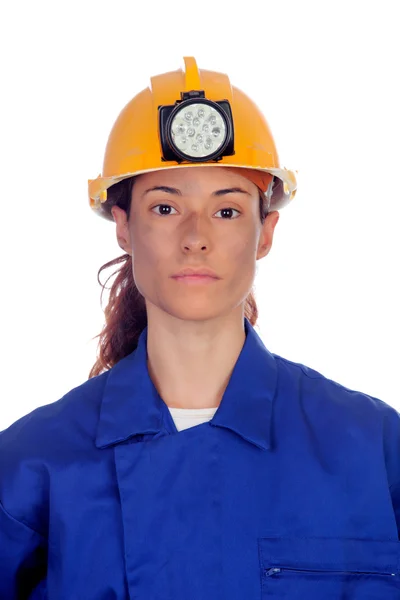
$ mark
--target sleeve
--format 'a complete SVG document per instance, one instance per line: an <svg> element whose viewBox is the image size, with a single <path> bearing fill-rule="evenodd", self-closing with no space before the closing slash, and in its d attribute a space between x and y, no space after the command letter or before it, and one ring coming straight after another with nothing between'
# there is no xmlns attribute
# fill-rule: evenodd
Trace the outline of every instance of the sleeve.
<svg viewBox="0 0 400 600"><path fill-rule="evenodd" d="M389 489L392 501L397 527L399 539L400 541L400 414L395 408L383 403L385 411L383 435L383 445L388 481Z"/></svg>
<svg viewBox="0 0 400 600"><path fill-rule="evenodd" d="M45 579L46 571L46 544L41 535L15 519L8 513L0 502L0 598L6 600L24 600L43 597L40 588Z"/></svg>
<svg viewBox="0 0 400 600"><path fill-rule="evenodd" d="M400 480L398 483L391 486L390 488L390 492L392 500L393 507L395 515L397 526L399 537L399 541L400 539Z"/></svg>
<svg viewBox="0 0 400 600"><path fill-rule="evenodd" d="M45 598L48 545L45 535L46 525L45 521L46 509L43 504L47 496L45 470L42 458L42 448L39 442L45 438L39 417L41 412L37 410L23 417L4 430L0 432L0 600L41 600Z"/></svg>

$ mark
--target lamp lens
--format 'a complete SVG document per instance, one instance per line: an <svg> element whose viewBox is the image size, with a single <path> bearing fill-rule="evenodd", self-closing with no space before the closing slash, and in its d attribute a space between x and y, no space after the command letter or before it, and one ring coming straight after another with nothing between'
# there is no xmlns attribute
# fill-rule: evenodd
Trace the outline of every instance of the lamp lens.
<svg viewBox="0 0 400 600"><path fill-rule="evenodd" d="M188 106L183 106L175 115L171 123L171 137L173 142L177 149L190 157L201 158L206 157L217 152L224 143L227 135L227 128L225 120L220 112L211 105L199 103L192 103ZM196 139L189 147L187 144L187 138Z"/></svg>

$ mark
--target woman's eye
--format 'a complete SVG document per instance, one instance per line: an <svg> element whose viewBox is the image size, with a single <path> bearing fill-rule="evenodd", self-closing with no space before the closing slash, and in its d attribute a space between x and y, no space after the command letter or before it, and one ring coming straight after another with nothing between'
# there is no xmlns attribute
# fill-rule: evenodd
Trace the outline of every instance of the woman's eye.
<svg viewBox="0 0 400 600"><path fill-rule="evenodd" d="M216 214L219 212L224 212L226 216L226 212L234 211L238 213L239 215L242 214L238 210L231 207L221 209L214 214ZM154 206L151 210L153 211L159 207L176 210L171 205L165 204L161 204ZM163 212L161 213L156 213L160 216L169 216L170 213ZM233 220L228 218L224 217L222 218L225 220Z"/></svg>
<svg viewBox="0 0 400 600"><path fill-rule="evenodd" d="M227 208L220 209L220 210L216 212L225 212L225 213L230 211L234 211L238 213L239 215L242 214L238 210L231 207L227 207ZM227 220L233 220L231 219L224 219ZM236 216L235 218L237 218Z"/></svg>
<svg viewBox="0 0 400 600"><path fill-rule="evenodd" d="M165 207L173 209L173 207L167 204L160 204L155 206L150 210L155 211L153 210L157 208L160 207L166 208ZM168 214L164 212L159 216L169 216ZM161 213L156 213L159 214Z"/></svg>

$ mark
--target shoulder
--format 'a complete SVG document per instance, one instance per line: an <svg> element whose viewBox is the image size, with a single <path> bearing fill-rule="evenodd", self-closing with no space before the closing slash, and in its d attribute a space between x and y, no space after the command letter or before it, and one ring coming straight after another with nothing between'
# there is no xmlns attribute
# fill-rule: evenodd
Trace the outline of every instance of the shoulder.
<svg viewBox="0 0 400 600"><path fill-rule="evenodd" d="M63 397L52 403L38 407L16 421L0 433L0 504L16 519L39 531L43 530L41 525L48 501L48 490L52 476L72 461L82 460L82 456L88 456L95 447L94 442L103 391L108 377L109 370L68 391Z"/></svg>
<svg viewBox="0 0 400 600"><path fill-rule="evenodd" d="M279 355L273 354L278 366L281 385L285 386L285 380L288 387L295 388L300 398L307 396L312 402L319 403L329 404L336 408L352 412L356 414L361 411L364 415L366 410L370 415L375 415L379 414L383 417L390 417L400 424L400 414L390 405L386 402L365 392L360 391L349 388L336 381L331 379L314 369L303 364L292 361Z"/></svg>
<svg viewBox="0 0 400 600"><path fill-rule="evenodd" d="M382 452L387 467L389 486L400 485L400 413L392 406L381 399L364 392L349 388L325 376L309 366L294 362L273 353L278 366L278 383L279 391L300 407L301 412L311 422L322 430L346 432L353 437L360 449L374 443L377 450Z"/></svg>
<svg viewBox="0 0 400 600"><path fill-rule="evenodd" d="M59 399L51 403L38 407L17 420L6 429L0 432L0 456L4 457L4 452L16 451L26 444L34 442L31 451L37 449L46 441L61 441L58 436L62 436L78 423L89 433L90 428L96 424L103 391L110 371L108 371L88 380L71 390Z"/></svg>

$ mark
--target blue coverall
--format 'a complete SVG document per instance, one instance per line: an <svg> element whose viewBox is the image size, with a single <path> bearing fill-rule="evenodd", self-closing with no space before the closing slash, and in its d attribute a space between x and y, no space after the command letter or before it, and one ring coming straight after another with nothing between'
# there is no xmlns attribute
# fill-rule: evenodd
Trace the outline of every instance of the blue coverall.
<svg viewBox="0 0 400 600"><path fill-rule="evenodd" d="M37 408L0 433L0 600L265 600L269 599L310 600L400 600L400 414L380 399L348 389L305 366L270 353L249 321L245 318L246 339L221 402L212 420L178 432L168 408L156 390L147 370L147 328L142 331L138 347L110 370L79 385L56 402Z"/></svg>

